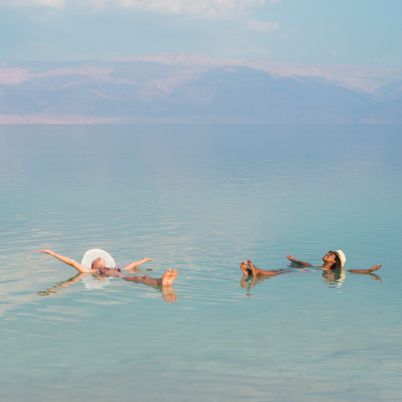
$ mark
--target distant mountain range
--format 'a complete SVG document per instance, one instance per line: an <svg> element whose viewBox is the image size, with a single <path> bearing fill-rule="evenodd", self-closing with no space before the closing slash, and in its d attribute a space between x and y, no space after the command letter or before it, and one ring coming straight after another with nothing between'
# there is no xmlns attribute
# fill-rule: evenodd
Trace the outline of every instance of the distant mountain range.
<svg viewBox="0 0 402 402"><path fill-rule="evenodd" d="M0 64L0 123L74 123L151 122L244 123L303 124L327 123L334 124L364 123L369 124L402 124L402 78L365 90L335 80L313 75L277 74L265 70L242 65L232 65L200 63L179 64L139 60L123 60L114 62L40 63Z"/></svg>

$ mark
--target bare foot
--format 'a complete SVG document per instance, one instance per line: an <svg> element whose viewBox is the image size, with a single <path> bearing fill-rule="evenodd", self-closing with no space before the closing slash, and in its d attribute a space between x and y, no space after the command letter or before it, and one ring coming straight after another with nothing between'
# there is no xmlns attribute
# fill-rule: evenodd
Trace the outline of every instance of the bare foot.
<svg viewBox="0 0 402 402"><path fill-rule="evenodd" d="M247 267L250 275L254 276L255 278L256 274L256 268L251 260L247 260Z"/></svg>
<svg viewBox="0 0 402 402"><path fill-rule="evenodd" d="M172 286L173 282L174 282L178 275L178 271L174 269L172 269L168 268L164 273L161 278L161 286Z"/></svg>
<svg viewBox="0 0 402 402"><path fill-rule="evenodd" d="M243 274L243 277L247 277L249 274L249 272L246 262L241 262L240 264L240 268Z"/></svg>

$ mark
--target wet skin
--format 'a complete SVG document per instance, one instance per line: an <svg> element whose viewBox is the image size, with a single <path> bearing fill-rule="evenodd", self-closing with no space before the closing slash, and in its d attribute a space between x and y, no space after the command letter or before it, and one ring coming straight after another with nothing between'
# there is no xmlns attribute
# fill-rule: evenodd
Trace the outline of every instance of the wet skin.
<svg viewBox="0 0 402 402"><path fill-rule="evenodd" d="M274 270L261 269L255 266L251 260L247 260L240 263L240 268L242 272L242 278L240 284L242 288L250 288L254 286L259 282L265 279L271 278L292 271L288 269ZM333 251L328 251L322 258L323 263L320 267L323 271L324 278L329 282L337 282L337 278L335 273L341 270L340 265L337 255ZM347 271L353 274L368 275L375 280L382 280L379 276L373 273L381 268L381 264L377 264L367 269L350 269ZM310 263L299 260L290 255L286 258L290 261L293 268L297 268L314 267Z"/></svg>
<svg viewBox="0 0 402 402"><path fill-rule="evenodd" d="M177 297L172 287L172 286L178 275L178 270L168 268L160 278L153 278L146 275L144 276L124 276L120 269L106 267L105 260L102 258L97 258L92 262L90 270L71 258L62 255L48 249L34 251L47 254L52 256L75 269L79 272L75 277L71 278L44 291L37 293L41 295L50 295L55 293L58 288L66 287L74 284L78 282L84 277L90 273L100 279L103 277L119 277L127 281L145 284L146 285L161 289L165 301L169 303L177 301ZM123 270L130 272L138 271L139 266L152 260L149 258L143 258L140 260L134 261L124 267Z"/></svg>
<svg viewBox="0 0 402 402"><path fill-rule="evenodd" d="M318 268L325 270L337 269L337 263L338 263L336 254L330 251L329 251L322 257L323 265ZM378 265L374 265L367 269L348 269L347 271L354 274L370 274L375 271L379 270L383 266L380 264L376 264ZM288 258L292 265L296 266L307 267L313 267L313 265L307 262L302 261L297 259L294 256L290 255L286 258Z"/></svg>
<svg viewBox="0 0 402 402"><path fill-rule="evenodd" d="M259 268L255 266L251 260L247 260L247 261L241 263L240 266L241 271L242 269L243 277L251 276L256 277L271 277L279 275L284 273L284 270L268 270Z"/></svg>

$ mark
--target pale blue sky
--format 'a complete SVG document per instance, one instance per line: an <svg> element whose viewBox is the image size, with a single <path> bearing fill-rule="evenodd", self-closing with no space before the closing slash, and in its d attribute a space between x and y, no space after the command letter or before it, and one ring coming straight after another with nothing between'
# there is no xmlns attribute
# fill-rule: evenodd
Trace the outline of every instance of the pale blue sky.
<svg viewBox="0 0 402 402"><path fill-rule="evenodd" d="M176 53L225 58L254 59L285 63L314 64L353 64L365 66L400 66L402 62L402 1L397 0L166 0L0 0L0 61L63 60L94 60L121 57Z"/></svg>

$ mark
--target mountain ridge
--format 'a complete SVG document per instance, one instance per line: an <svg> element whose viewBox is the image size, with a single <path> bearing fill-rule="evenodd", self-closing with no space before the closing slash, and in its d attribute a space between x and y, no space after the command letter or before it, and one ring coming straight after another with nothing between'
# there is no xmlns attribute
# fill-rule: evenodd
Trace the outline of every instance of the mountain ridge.
<svg viewBox="0 0 402 402"><path fill-rule="evenodd" d="M144 60L108 62L40 63L0 64L0 123L7 124L14 122L38 122L45 123L86 121L90 123L123 122L172 122L306 124L322 123L337 124L402 124L402 77L370 91L365 91L345 86L321 76L280 75L249 66L232 64L210 65L176 65Z"/></svg>

